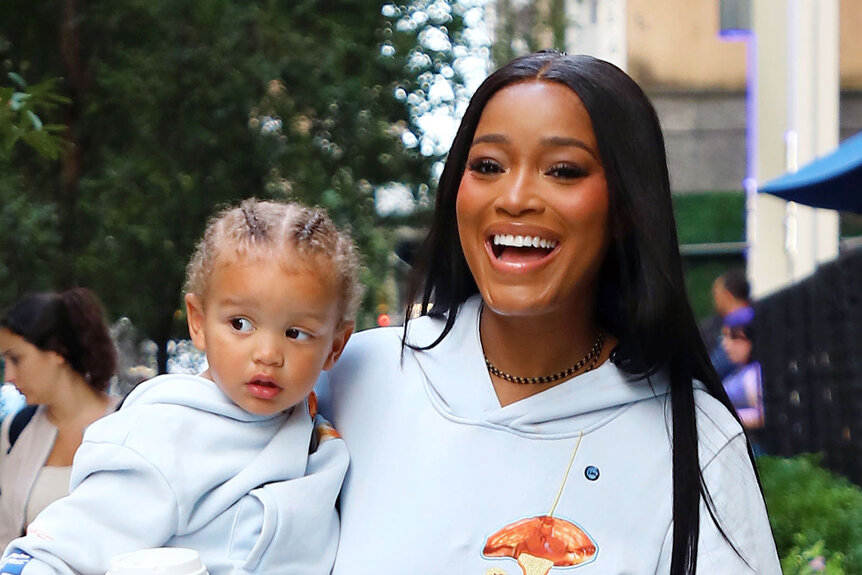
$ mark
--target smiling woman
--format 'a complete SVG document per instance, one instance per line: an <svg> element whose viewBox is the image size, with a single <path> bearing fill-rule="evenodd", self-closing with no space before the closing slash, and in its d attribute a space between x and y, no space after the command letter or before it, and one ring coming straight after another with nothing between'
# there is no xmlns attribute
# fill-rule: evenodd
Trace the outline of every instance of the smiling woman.
<svg viewBox="0 0 862 575"><path fill-rule="evenodd" d="M572 357L588 352L600 336L594 311L599 271L609 243L607 185L589 115L574 92L563 85L549 82L522 82L505 88L489 101L478 123L456 198L456 215L463 253L484 301L482 332L485 357L502 373L529 374L556 373L570 365ZM556 324L554 354L526 356L511 347L517 343L505 333L514 317L519 329L546 334L549 326ZM539 390L515 384L492 371L494 385L502 404L509 404Z"/></svg>
<svg viewBox="0 0 862 575"><path fill-rule="evenodd" d="M514 558L525 575L542 575L563 567L588 573L780 573L778 561L747 438L709 362L685 293L672 209L664 144L656 113L641 89L615 65L588 57L542 52L511 61L487 78L470 101L441 176L433 222L414 269L408 301L419 308L402 329L381 328L356 335L321 387L327 410L351 450L351 465L341 496L342 531L334 574L398 573L421 557L422 573L501 573ZM386 541L390 553L380 553L378 541Z"/></svg>

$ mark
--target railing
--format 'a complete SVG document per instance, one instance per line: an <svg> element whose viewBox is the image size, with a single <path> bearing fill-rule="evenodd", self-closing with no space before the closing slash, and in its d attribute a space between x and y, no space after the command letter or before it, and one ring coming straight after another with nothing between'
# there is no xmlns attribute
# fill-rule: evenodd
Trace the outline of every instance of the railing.
<svg viewBox="0 0 862 575"><path fill-rule="evenodd" d="M755 355L762 365L766 426L763 431L763 441L769 453L788 456L804 452L823 452L825 466L862 485L862 248L846 252L832 262L820 266L813 276L755 303Z"/></svg>

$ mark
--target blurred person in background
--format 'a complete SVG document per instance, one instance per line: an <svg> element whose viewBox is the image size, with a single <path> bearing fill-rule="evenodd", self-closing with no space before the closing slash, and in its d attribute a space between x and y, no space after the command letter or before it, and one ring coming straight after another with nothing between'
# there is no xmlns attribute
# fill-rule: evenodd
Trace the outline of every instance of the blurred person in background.
<svg viewBox="0 0 862 575"><path fill-rule="evenodd" d="M749 314L733 313L726 318L722 332L721 346L727 358L733 366L733 370L723 378L722 383L743 425L751 438L755 453L761 453L761 448L756 438L756 431L764 426L764 413L761 377L761 367L759 362L753 360L752 352L753 344L753 321L754 315L753 311Z"/></svg>
<svg viewBox="0 0 862 575"><path fill-rule="evenodd" d="M20 410L5 417L0 428L0 547L20 536L36 515L50 503L68 494L72 461L87 426L115 408L117 399L107 393L109 382L115 371L117 362L116 351L105 321L101 304L92 292L83 287L58 293L45 292L28 295L7 309L0 318L0 354L5 362L5 379L16 386L26 399L27 405Z"/></svg>
<svg viewBox="0 0 862 575"><path fill-rule="evenodd" d="M750 322L754 312L751 306L750 295L750 288L744 269L736 268L727 271L716 278L712 286L712 296L713 304L716 314L708 318L699 326L706 346L710 353L710 359L720 379L727 377L738 367L728 357L722 344L725 322L730 321L738 324Z"/></svg>

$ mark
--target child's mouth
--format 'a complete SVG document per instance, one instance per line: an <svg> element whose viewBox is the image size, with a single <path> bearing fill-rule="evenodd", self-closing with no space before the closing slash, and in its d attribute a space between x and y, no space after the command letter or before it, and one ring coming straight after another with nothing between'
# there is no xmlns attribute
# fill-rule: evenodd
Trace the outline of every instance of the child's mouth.
<svg viewBox="0 0 862 575"><path fill-rule="evenodd" d="M282 390L274 381L268 378L256 378L247 383L247 387L251 395L260 399L268 400L273 398L281 392Z"/></svg>

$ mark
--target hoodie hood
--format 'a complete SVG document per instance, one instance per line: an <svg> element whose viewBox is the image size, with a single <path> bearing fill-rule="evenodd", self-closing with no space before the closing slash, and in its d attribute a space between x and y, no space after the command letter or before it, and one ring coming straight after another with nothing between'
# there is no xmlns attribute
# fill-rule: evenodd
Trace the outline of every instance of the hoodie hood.
<svg viewBox="0 0 862 575"><path fill-rule="evenodd" d="M435 408L448 418L464 423L496 427L520 434L565 437L598 429L623 413L632 406L643 401L664 401L668 393L666 379L659 375L637 381L619 370L610 360L594 369L532 396L506 406L500 405L485 364L479 329L480 296L472 296L460 309L452 330L436 347L422 351L407 349L404 361L414 360L424 374L428 396ZM425 316L409 322L407 341L414 346L429 345L442 331L446 321ZM459 371L453 376L453 368Z"/></svg>
<svg viewBox="0 0 862 575"><path fill-rule="evenodd" d="M268 415L257 415L246 411L231 401L218 387L213 381L197 375L179 374L157 376L138 385L129 393L123 403L123 407L129 407L133 405L168 404L179 405L215 414L242 422L256 422L283 417L284 412ZM169 385L163 384L170 379Z"/></svg>

